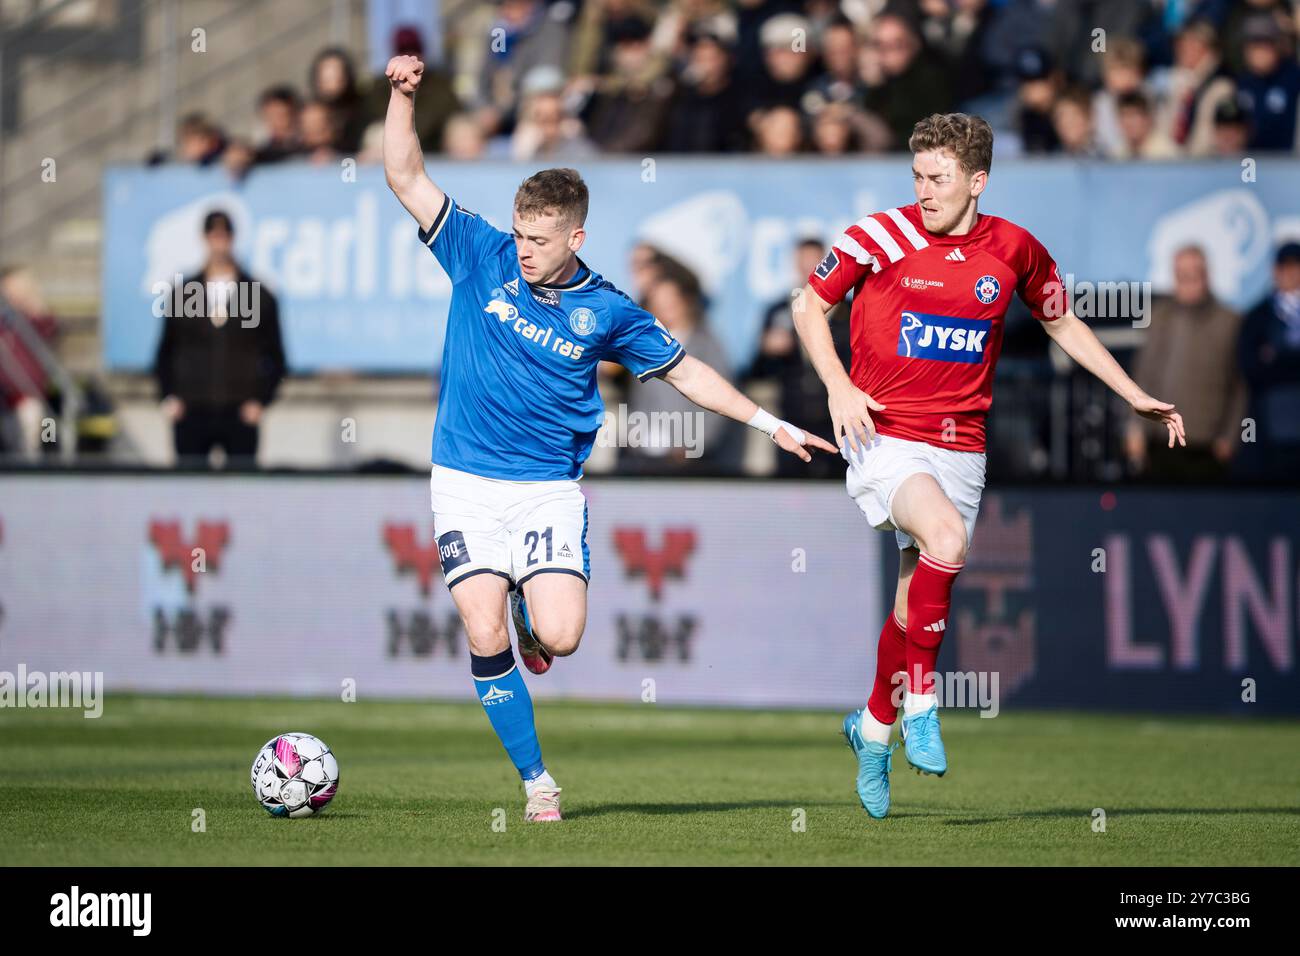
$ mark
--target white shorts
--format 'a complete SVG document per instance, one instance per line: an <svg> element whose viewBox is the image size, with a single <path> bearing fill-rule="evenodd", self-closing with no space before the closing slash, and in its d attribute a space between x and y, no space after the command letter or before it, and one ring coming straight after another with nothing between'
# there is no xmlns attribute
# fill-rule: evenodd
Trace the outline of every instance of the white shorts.
<svg viewBox="0 0 1300 956"><path fill-rule="evenodd" d="M589 580L589 553L586 542L587 519L586 500L576 480L512 481L488 478L434 465L431 472L431 504L442 569L448 588L474 574L492 573L505 578L516 588L536 574L546 572L568 573Z"/></svg>
<svg viewBox="0 0 1300 956"><path fill-rule="evenodd" d="M968 547L972 541L985 477L986 457L984 453L942 448L924 443L877 434L875 440L857 450L842 446L841 453L849 463L845 488L874 528L884 531L895 530L899 550L915 546L915 538L898 528L893 520L892 507L894 495L905 479L920 472L932 476L955 507L965 523Z"/></svg>

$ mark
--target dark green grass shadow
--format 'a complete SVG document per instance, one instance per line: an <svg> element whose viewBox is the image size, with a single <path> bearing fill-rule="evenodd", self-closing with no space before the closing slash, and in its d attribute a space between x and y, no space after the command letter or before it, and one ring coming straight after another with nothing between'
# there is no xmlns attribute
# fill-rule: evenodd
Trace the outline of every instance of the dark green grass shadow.
<svg viewBox="0 0 1300 956"><path fill-rule="evenodd" d="M1285 814L1300 815L1300 807L1205 807L1197 808L1177 807L1125 807L1105 808L1108 819L1126 816L1193 816L1216 815L1224 816ZM948 819L945 823L950 826L976 826L1030 819L1090 818L1094 808L1014 812L993 816Z"/></svg>
<svg viewBox="0 0 1300 956"><path fill-rule="evenodd" d="M633 814L654 816L705 813L721 813L751 810L826 807L834 807L840 805L827 802L817 803L792 798L784 800L706 802L625 803L613 802L578 806L564 809L565 820L604 816L612 814Z"/></svg>

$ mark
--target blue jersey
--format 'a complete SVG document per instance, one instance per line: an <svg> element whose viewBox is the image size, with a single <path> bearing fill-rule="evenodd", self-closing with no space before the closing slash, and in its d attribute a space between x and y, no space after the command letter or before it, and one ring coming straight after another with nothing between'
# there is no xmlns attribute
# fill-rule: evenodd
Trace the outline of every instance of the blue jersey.
<svg viewBox="0 0 1300 956"><path fill-rule="evenodd" d="M458 206L448 196L430 229L419 233L454 283L441 368L439 404L432 445L432 463L484 477L528 481L578 478L604 418L604 406L597 387L597 365L604 359L622 364L642 380L662 375L681 361L685 351L661 323L579 259L579 272L562 285L530 285L522 278L513 236L491 226L482 218Z"/></svg>

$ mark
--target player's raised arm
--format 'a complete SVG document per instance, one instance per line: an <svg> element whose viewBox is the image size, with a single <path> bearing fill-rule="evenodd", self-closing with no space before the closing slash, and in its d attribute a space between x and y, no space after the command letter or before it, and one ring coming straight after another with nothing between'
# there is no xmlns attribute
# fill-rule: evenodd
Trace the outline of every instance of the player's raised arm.
<svg viewBox="0 0 1300 956"><path fill-rule="evenodd" d="M1137 414L1150 420L1164 423L1168 427L1170 449L1177 443L1186 446L1186 441L1183 420L1173 404L1160 401L1149 395L1128 375L1085 322L1077 318L1071 310L1054 320L1042 323L1049 336L1073 359L1103 382L1127 402Z"/></svg>
<svg viewBox="0 0 1300 956"><path fill-rule="evenodd" d="M805 448L815 448L834 453L836 448L823 439L779 419L767 412L733 386L712 367L694 357L687 355L663 375L663 379L696 404L706 409L749 425L765 433L784 450L796 455L805 461L811 461L811 456Z"/></svg>
<svg viewBox="0 0 1300 956"><path fill-rule="evenodd" d="M387 183L399 200L425 231L432 226L445 201L444 193L426 174L419 140L414 128L414 97L422 79L424 64L417 56L394 56L387 65L386 74L391 86L390 99L385 120L383 140L383 160Z"/></svg>
<svg viewBox="0 0 1300 956"><path fill-rule="evenodd" d="M870 415L871 410L882 410L886 408L855 386L836 352L827 315L833 304L825 302L811 284L806 284L794 301L792 312L796 332L828 394L828 404L834 430L833 439L838 443L847 441L853 449L875 437L875 428Z"/></svg>

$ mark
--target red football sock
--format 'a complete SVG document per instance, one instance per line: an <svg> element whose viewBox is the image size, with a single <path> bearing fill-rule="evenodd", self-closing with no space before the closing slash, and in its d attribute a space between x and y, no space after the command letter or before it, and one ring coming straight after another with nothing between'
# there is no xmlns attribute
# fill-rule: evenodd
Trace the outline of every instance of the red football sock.
<svg viewBox="0 0 1300 956"><path fill-rule="evenodd" d="M892 725L896 719L898 706L894 698L895 676L906 668L906 632L892 608L878 640L875 681L867 706L871 715L882 724Z"/></svg>
<svg viewBox="0 0 1300 956"><path fill-rule="evenodd" d="M964 565L944 562L922 552L916 569L909 584L907 605L906 666L908 689L913 694L928 694L934 691L933 677L949 614L953 582Z"/></svg>

